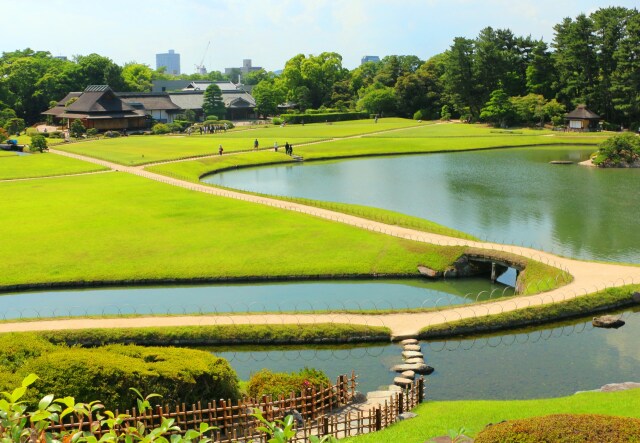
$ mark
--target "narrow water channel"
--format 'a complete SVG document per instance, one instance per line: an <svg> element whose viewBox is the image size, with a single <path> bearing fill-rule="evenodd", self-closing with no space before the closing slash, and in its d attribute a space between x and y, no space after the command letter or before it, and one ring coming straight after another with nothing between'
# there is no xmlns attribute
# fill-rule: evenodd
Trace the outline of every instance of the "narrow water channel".
<svg viewBox="0 0 640 443"><path fill-rule="evenodd" d="M627 324L619 330L594 329L589 321L573 322L554 327L536 328L486 337L441 341L421 342L426 362L435 368L435 372L427 378L427 398L432 400L487 399L522 399L566 396L582 390L592 390L612 382L640 381L640 351L637 341L640 331L640 312L626 311L622 315ZM394 374L388 369L401 361L401 348L394 343L367 346L297 347L234 347L206 348L217 355L228 359L241 378L247 380L252 374L263 368L279 371L289 372L308 366L324 370L331 378L355 370L359 377L359 390L366 392L391 384Z"/></svg>

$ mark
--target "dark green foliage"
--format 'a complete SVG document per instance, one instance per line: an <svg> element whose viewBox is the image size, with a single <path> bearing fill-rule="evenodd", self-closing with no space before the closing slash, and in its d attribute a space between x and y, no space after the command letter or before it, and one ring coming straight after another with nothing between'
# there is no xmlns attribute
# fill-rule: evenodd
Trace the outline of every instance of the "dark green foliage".
<svg viewBox="0 0 640 443"><path fill-rule="evenodd" d="M71 137L78 138L82 136L82 134L86 133L86 129L82 123L82 121L78 119L75 119L71 124L69 129Z"/></svg>
<svg viewBox="0 0 640 443"><path fill-rule="evenodd" d="M605 442L610 443L635 442L640 441L640 419L636 418L599 415L584 415L559 414L509 421L489 426L479 433L474 443L581 443Z"/></svg>
<svg viewBox="0 0 640 443"><path fill-rule="evenodd" d="M144 393L156 393L162 395L162 403L173 404L184 402L188 404L222 398L237 398L239 394L237 376L226 360L218 358L207 352L190 349L113 345L96 349L64 348L46 353L27 362L18 372L22 375L33 373L39 375L40 379L32 396L36 399L53 392L60 396L72 396L81 402L103 399L107 407L125 409L135 404L135 394L129 388L135 388Z"/></svg>
<svg viewBox="0 0 640 443"><path fill-rule="evenodd" d="M95 128L90 128L88 129L87 130L87 136L96 136L98 134L98 130Z"/></svg>
<svg viewBox="0 0 640 443"><path fill-rule="evenodd" d="M298 372L286 373L274 373L267 369L260 370L251 377L247 386L247 391L250 397L255 398L259 398L263 396L270 396L275 399L281 395L287 397L293 392L296 396L306 392L307 390L315 388L317 390L331 386L331 383L327 376L320 370L305 368Z"/></svg>
<svg viewBox="0 0 640 443"><path fill-rule="evenodd" d="M33 152L43 152L48 149L47 141L45 137L39 134L32 137L31 136L31 141L30 150Z"/></svg>
<svg viewBox="0 0 640 443"><path fill-rule="evenodd" d="M226 109L222 97L222 93L219 86L213 83L208 86L204 93L204 99L202 107L203 111L205 115L215 115L223 119L226 113Z"/></svg>
<svg viewBox="0 0 640 443"><path fill-rule="evenodd" d="M353 120L368 118L369 114L366 112L346 112L342 113L336 113L304 114L284 114L281 116L285 122L292 124L309 123L314 123L331 122Z"/></svg>
<svg viewBox="0 0 640 443"><path fill-rule="evenodd" d="M160 123L156 123L152 128L152 133L157 135L162 134L166 134L170 132L171 132L171 128L166 124Z"/></svg>
<svg viewBox="0 0 640 443"><path fill-rule="evenodd" d="M640 160L640 137L630 133L623 133L614 136L600 143L598 151L593 159L593 163L602 167L614 167L623 166L635 163Z"/></svg>

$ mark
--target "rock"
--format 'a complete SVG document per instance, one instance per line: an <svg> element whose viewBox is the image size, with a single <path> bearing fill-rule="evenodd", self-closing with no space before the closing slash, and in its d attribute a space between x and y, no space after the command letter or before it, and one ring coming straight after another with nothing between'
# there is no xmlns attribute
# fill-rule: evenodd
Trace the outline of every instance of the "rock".
<svg viewBox="0 0 640 443"><path fill-rule="evenodd" d="M410 370L409 371L405 371L401 373L401 376L405 378L412 379L412 381L415 377L415 372Z"/></svg>
<svg viewBox="0 0 640 443"><path fill-rule="evenodd" d="M413 380L402 377L395 377L393 381L394 383L395 384L402 387L406 387L411 385L413 384Z"/></svg>
<svg viewBox="0 0 640 443"><path fill-rule="evenodd" d="M285 412L285 416L292 416L298 428L304 427L304 419L300 413L300 412L295 409L292 409Z"/></svg>
<svg viewBox="0 0 640 443"><path fill-rule="evenodd" d="M410 358L405 360L405 363L410 364L420 364L425 363L425 362L424 358L416 357L414 358Z"/></svg>
<svg viewBox="0 0 640 443"><path fill-rule="evenodd" d="M425 266L419 264L418 269L419 273L424 276L428 278L439 278L442 276L442 272L436 271Z"/></svg>
<svg viewBox="0 0 640 443"><path fill-rule="evenodd" d="M617 316L609 315L606 315L598 317L594 317L591 324L595 327L604 328L613 328L617 329L626 323Z"/></svg>
<svg viewBox="0 0 640 443"><path fill-rule="evenodd" d="M404 351L416 351L421 352L421 347L418 345L408 344L410 345L404 345L403 348Z"/></svg>
<svg viewBox="0 0 640 443"><path fill-rule="evenodd" d="M389 385L389 391L394 392L401 392L403 391L402 388L396 385Z"/></svg>
<svg viewBox="0 0 640 443"><path fill-rule="evenodd" d="M367 396L363 393L359 391L356 391L353 396L352 398L352 402L357 404L361 403L365 403L367 400Z"/></svg>
<svg viewBox="0 0 640 443"><path fill-rule="evenodd" d="M409 419L417 417L418 415L412 412L405 412L403 413L398 415L397 417L398 421L406 420Z"/></svg>
<svg viewBox="0 0 640 443"><path fill-rule="evenodd" d="M637 303L640 303L640 292L636 292L632 294L632 300Z"/></svg>
<svg viewBox="0 0 640 443"><path fill-rule="evenodd" d="M435 369L423 363L419 364L406 364L396 365L391 368L392 371L401 373L407 371L413 371L417 374L423 374L427 375L432 373Z"/></svg>
<svg viewBox="0 0 640 443"><path fill-rule="evenodd" d="M372 391L367 393L367 398L368 400L377 399L387 399L392 397L393 393L388 390L383 390L385 391Z"/></svg>
<svg viewBox="0 0 640 443"><path fill-rule="evenodd" d="M406 359L417 357L424 358L424 356L421 352L417 351L404 351L402 352L402 356L405 360Z"/></svg>
<svg viewBox="0 0 640 443"><path fill-rule="evenodd" d="M407 345L416 345L419 343L417 339L407 339L400 341L400 345L404 346Z"/></svg>

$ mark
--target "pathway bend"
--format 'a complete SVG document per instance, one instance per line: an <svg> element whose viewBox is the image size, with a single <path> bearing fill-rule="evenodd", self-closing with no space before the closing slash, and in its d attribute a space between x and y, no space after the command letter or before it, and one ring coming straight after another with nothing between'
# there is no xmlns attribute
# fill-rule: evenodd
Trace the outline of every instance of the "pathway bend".
<svg viewBox="0 0 640 443"><path fill-rule="evenodd" d="M395 336L414 335L423 327L476 316L498 313L570 299L610 287L617 287L640 282L640 267L634 266L588 262L566 258L531 248L454 238L391 225L325 209L203 185L161 175L136 167L130 167L81 155L50 149L52 153L103 165L113 170L131 174L193 191L265 205L285 210L294 211L384 234L421 242L451 246L467 246L516 254L554 266L571 274L574 278L572 282L560 288L542 294L492 302L476 306L457 307L437 312L419 313L399 313L379 315L317 314L266 314L255 316L210 316L156 317L109 319L82 319L19 323L7 323L0 325L0 331L46 329L157 326L216 324L227 321L234 324L269 324L334 322L358 324L383 325L390 328Z"/></svg>

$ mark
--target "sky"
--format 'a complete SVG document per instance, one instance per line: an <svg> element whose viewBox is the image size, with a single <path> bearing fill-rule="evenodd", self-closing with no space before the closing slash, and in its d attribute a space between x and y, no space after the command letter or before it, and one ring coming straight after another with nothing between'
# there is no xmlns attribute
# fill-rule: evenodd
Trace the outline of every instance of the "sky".
<svg viewBox="0 0 640 443"><path fill-rule="evenodd" d="M181 71L188 74L195 72L195 65L203 62L209 71L242 66L242 59L252 59L253 64L271 71L283 68L287 60L298 54L315 55L327 51L339 53L343 58L343 67L354 69L364 55L415 55L424 60L448 49L455 37L474 38L484 27L509 28L516 34L552 42L553 26L563 19L609 6L638 7L638 0L481 0L184 0L0 0L3 19L0 52L29 48L69 57L96 53L110 58L120 65L130 62L144 63L155 69L155 55L173 49L181 55Z"/></svg>

